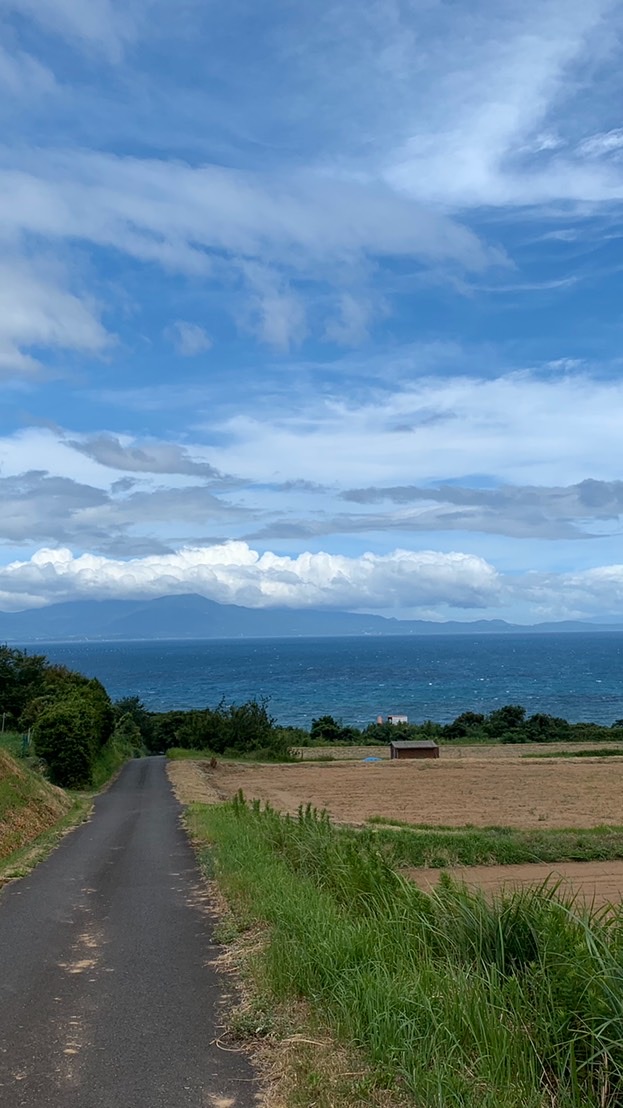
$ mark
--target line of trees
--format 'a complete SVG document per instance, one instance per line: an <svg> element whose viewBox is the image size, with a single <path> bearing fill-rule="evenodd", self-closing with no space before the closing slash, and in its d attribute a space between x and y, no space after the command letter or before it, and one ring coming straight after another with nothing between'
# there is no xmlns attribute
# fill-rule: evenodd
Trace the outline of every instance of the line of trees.
<svg viewBox="0 0 623 1108"><path fill-rule="evenodd" d="M333 743L384 744L397 739L434 739L440 742L503 743L623 741L623 720L616 720L610 727L593 723L571 723L565 719L544 713L538 713L528 716L525 707L509 703L487 714L468 711L461 713L451 723L443 724L429 720L419 724L403 723L398 724L374 723L362 729L344 725L329 714L312 721L310 735L312 742Z"/></svg>

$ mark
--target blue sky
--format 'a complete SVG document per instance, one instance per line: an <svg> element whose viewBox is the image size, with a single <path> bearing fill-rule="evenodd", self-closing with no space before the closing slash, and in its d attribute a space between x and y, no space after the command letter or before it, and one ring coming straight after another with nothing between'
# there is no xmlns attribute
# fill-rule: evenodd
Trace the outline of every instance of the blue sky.
<svg viewBox="0 0 623 1108"><path fill-rule="evenodd" d="M261 606L323 606L435 619L499 617L517 620L623 617L622 334L623 139L621 42L623 3L604 0L482 0L318 0L314 3L176 0L0 0L0 544L0 611L83 597L140 597L195 591L220 601Z"/></svg>

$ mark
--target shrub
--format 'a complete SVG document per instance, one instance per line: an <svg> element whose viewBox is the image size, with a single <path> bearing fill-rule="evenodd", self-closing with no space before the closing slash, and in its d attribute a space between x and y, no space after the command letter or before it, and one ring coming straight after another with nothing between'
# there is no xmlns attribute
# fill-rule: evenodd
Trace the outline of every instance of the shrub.
<svg viewBox="0 0 623 1108"><path fill-rule="evenodd" d="M51 782L63 787L78 788L90 785L93 761L97 747L96 722L88 705L76 699L67 699L51 706L40 714L32 729L32 739L36 753L45 761Z"/></svg>

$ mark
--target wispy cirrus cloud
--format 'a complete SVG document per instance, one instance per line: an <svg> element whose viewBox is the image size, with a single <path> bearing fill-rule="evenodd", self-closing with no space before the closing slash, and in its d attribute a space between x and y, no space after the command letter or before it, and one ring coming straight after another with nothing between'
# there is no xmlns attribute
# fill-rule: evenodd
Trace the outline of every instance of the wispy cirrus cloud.
<svg viewBox="0 0 623 1108"><path fill-rule="evenodd" d="M66 272L56 264L51 264L48 259L25 259L6 255L0 263L0 374L7 375L16 372L30 374L43 371L40 351L72 351L98 355L111 345L112 339L100 321L98 309L89 295L72 289Z"/></svg>
<svg viewBox="0 0 623 1108"><path fill-rule="evenodd" d="M115 62L120 61L124 43L134 37L138 14L149 7L149 3L138 3L134 0L127 0L123 4L115 0L0 0L0 12L33 20L44 32L67 40L79 48L102 54L109 60Z"/></svg>

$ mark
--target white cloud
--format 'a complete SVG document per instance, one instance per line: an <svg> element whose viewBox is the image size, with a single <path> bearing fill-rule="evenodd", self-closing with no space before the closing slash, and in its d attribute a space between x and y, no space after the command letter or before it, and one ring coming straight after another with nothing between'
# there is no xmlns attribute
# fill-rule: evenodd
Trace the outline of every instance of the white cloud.
<svg viewBox="0 0 623 1108"><path fill-rule="evenodd" d="M338 299L336 316L328 321L325 333L327 338L341 345L348 346L359 346L369 337L368 328L371 321L375 315L383 314L384 307L383 302L373 303L369 296L356 296L349 292L344 292Z"/></svg>
<svg viewBox="0 0 623 1108"><path fill-rule="evenodd" d="M608 19L610 35L616 35L621 11L617 0L546 0L542 3L506 4L477 14L470 5L463 10L449 9L448 36L434 41L424 69L428 87L422 79L415 85L410 132L401 146L386 153L385 176L394 186L421 201L456 209L482 205L540 204L554 200L604 201L623 197L623 176L589 162L595 150L588 147L566 155L557 124L563 123L572 136L582 127L582 116L574 101L580 82L586 83L585 64L606 51L603 41Z"/></svg>
<svg viewBox="0 0 623 1108"><path fill-rule="evenodd" d="M0 263L0 372L22 371L30 374L42 368L36 352L40 348L80 351L92 354L101 353L109 344L110 338L99 321L95 308L88 298L82 299L68 288L65 274L57 268L44 263L37 264L6 256Z"/></svg>
<svg viewBox="0 0 623 1108"><path fill-rule="evenodd" d="M581 143L579 148L580 152L591 157L599 157L620 151L623 146L623 129L617 128L609 131L600 133L593 135L586 139Z"/></svg>
<svg viewBox="0 0 623 1108"><path fill-rule="evenodd" d="M88 554L76 557L67 549L41 549L28 561L15 561L0 570L0 591L17 598L23 594L28 598L26 605L84 597L144 597L193 592L221 602L259 608L282 606L298 608L311 607L364 608L410 607L435 604L474 609L495 602L501 588L497 573L485 560L474 555L397 550L388 555L365 554L357 559L323 553L306 553L294 558L258 552L240 541L209 547L184 549L177 552L122 561Z"/></svg>
<svg viewBox="0 0 623 1108"><path fill-rule="evenodd" d="M398 549L384 555L366 553L358 557L307 552L293 558L269 552L261 553L240 541L209 546L185 548L172 553L153 554L124 560L91 554L75 555L67 548L41 549L27 561L15 561L0 568L0 611L10 611L80 598L139 598L196 593L218 602L265 609L276 607L406 611L419 618L443 618L455 612L508 615L517 612L518 604L524 620L600 617L623 612L623 564L605 565L574 573L528 573L503 575L483 558L473 554Z"/></svg>
<svg viewBox="0 0 623 1108"><path fill-rule="evenodd" d="M266 415L241 412L218 426L226 442L208 453L214 464L228 472L254 475L255 481L280 481L294 477L329 485L351 486L414 483L453 479L469 473L487 474L506 483L528 485L569 485L589 478L613 480L620 476L620 413L623 408L623 383L619 380L595 380L583 373L544 379L527 372L491 379L469 377L423 378L396 391L373 391L364 398L308 398L300 415L289 406L281 410L274 406Z"/></svg>
<svg viewBox="0 0 623 1108"><path fill-rule="evenodd" d="M303 340L307 334L306 312L302 298L295 293L287 281L282 278L273 270L254 262L244 262L241 267L251 295L241 316L243 324L262 341L278 350L286 351Z"/></svg>
<svg viewBox="0 0 623 1108"><path fill-rule="evenodd" d="M185 357L194 357L209 350L213 345L212 341L205 329L194 323L186 321L176 321L169 330L171 336L178 353Z"/></svg>
<svg viewBox="0 0 623 1108"><path fill-rule="evenodd" d="M287 265L295 271L327 273L327 264L340 270L369 255L412 256L428 261L448 260L479 269L500 257L482 246L476 235L445 216L428 212L417 203L394 195L387 187L340 179L309 171L274 174L251 173L209 165L194 168L187 163L82 152L37 152L35 156L21 155L22 167L0 169L0 229L6 234L31 233L55 239L79 239L108 246L191 273L207 271L209 264L205 251L222 251L251 262Z"/></svg>
<svg viewBox="0 0 623 1108"><path fill-rule="evenodd" d="M135 259L204 281L213 281L234 292L228 306L237 321L261 341L283 351L305 338L309 323L306 302L321 303L314 282L338 290L342 319L329 322L329 336L350 343L366 336L365 288L374 284L370 258L406 256L425 266L448 266L479 270L501 261L501 252L486 248L475 234L440 213L435 213L377 183L348 180L313 171L274 173L247 172L210 165L195 167L179 162L83 152L38 151L18 155L0 152L0 235L17 251L35 238L51 245L74 243L115 249ZM195 324L180 320L173 330L180 353L192 355L208 348L209 337ZM346 289L355 281L363 290L357 301Z"/></svg>

